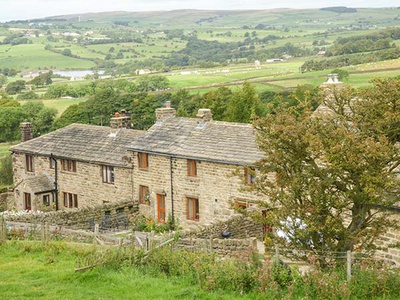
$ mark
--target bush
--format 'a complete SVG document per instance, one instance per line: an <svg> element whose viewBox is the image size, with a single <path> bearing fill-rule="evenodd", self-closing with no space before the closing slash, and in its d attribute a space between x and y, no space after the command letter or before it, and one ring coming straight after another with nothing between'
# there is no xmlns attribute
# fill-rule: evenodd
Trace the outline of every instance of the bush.
<svg viewBox="0 0 400 300"><path fill-rule="evenodd" d="M11 154L9 154L4 157L0 159L0 185L5 185L7 186L12 185L13 181L12 159L12 158Z"/></svg>

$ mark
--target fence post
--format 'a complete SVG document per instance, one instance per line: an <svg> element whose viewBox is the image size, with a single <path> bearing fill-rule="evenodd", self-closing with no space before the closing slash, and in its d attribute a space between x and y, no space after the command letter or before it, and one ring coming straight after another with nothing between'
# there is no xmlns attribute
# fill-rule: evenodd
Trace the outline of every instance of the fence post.
<svg viewBox="0 0 400 300"><path fill-rule="evenodd" d="M48 222L45 222L45 242L48 243L50 239L50 231Z"/></svg>
<svg viewBox="0 0 400 300"><path fill-rule="evenodd" d="M41 234L41 240L43 244L45 241L45 226L43 222L41 222L41 228L40 226Z"/></svg>
<svg viewBox="0 0 400 300"><path fill-rule="evenodd" d="M351 251L347 251L347 279L348 283L350 281L352 276L351 271L352 264L351 257Z"/></svg>
<svg viewBox="0 0 400 300"><path fill-rule="evenodd" d="M99 231L99 224L95 224L94 232L93 243L95 246L97 242L97 238Z"/></svg>
<svg viewBox="0 0 400 300"><path fill-rule="evenodd" d="M0 241L2 242L6 241L6 227L4 217L2 216L0 220Z"/></svg>

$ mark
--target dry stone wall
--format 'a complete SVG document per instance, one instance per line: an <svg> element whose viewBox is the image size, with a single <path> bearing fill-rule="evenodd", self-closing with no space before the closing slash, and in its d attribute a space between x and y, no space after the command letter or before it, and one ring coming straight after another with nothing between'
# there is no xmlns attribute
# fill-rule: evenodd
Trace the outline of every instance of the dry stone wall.
<svg viewBox="0 0 400 300"><path fill-rule="evenodd" d="M5 212L0 215L4 218L6 222L12 222L31 223L38 224L47 223L50 225L55 225L77 230L77 229L90 230L93 224L101 224L105 215L109 215L112 222L116 221L117 215L118 214L123 212L128 219L133 214L137 213L138 208L132 202L128 201L129 202L120 202L101 205L90 206L81 208L51 212Z"/></svg>

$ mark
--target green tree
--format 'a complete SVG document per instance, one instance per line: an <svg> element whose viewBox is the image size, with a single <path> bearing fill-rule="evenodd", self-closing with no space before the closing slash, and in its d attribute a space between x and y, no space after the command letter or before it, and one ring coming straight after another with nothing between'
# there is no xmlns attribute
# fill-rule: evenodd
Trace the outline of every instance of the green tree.
<svg viewBox="0 0 400 300"><path fill-rule="evenodd" d="M23 80L16 80L18 81L10 82L7 86L5 90L10 95L14 95L21 92L24 88L25 90L25 81Z"/></svg>
<svg viewBox="0 0 400 300"><path fill-rule="evenodd" d="M2 107L0 110L0 140L3 141L9 142L13 141L18 140L20 136L20 132L19 127L21 122L22 122L26 119L26 115L22 107Z"/></svg>
<svg viewBox="0 0 400 300"><path fill-rule="evenodd" d="M12 158L11 154L7 154L6 156L0 158L0 185L11 186L13 182L13 167Z"/></svg>
<svg viewBox="0 0 400 300"><path fill-rule="evenodd" d="M226 119L226 114L227 106L232 96L232 92L229 88L225 87L221 87L216 90L208 92L203 95L201 102L201 108L207 108L211 109L213 115L213 119L222 121Z"/></svg>
<svg viewBox="0 0 400 300"><path fill-rule="evenodd" d="M72 56L72 52L71 49L65 48L61 53L62 55L71 57Z"/></svg>
<svg viewBox="0 0 400 300"><path fill-rule="evenodd" d="M37 76L30 81L30 83L38 87L38 86L42 86L52 84L52 78L53 72L51 71L44 73Z"/></svg>
<svg viewBox="0 0 400 300"><path fill-rule="evenodd" d="M24 110L27 120L32 123L33 136L36 137L49 132L54 121L55 117L57 113L57 110L53 108L49 108L44 106L43 102L39 101L31 101L22 105L21 108Z"/></svg>
<svg viewBox="0 0 400 300"><path fill-rule="evenodd" d="M249 123L257 116L261 116L264 114L260 100L253 85L245 81L241 89L234 91L230 100L227 106L226 120L232 122Z"/></svg>
<svg viewBox="0 0 400 300"><path fill-rule="evenodd" d="M286 249L296 249L288 254L303 259L314 254L321 267L326 267L333 261L339 262L346 251L361 248L366 251L374 250L378 236L396 224L388 218L389 211L382 210L382 207L390 207L400 200L400 182L396 170L400 164L400 150L390 138L394 128L371 123L367 119L372 116L377 119L376 110L381 111L382 102L390 103L390 100L383 100L381 95L398 96L389 90L393 85L377 84L374 89L368 92L367 107L364 100L356 100L354 91L347 87L340 89L323 89L324 103L335 113L327 114L314 114L309 101L287 108L279 107L276 112L258 120L255 124L257 131L259 148L265 153L265 157L259 161L259 175L254 189L267 195L270 200L266 221L277 229L279 237L272 238L272 242L282 246ZM400 113L400 105L391 112L399 118ZM270 178L276 173L276 181ZM396 126L399 133L400 126ZM390 119L386 123L391 124Z"/></svg>
<svg viewBox="0 0 400 300"><path fill-rule="evenodd" d="M165 102L163 98L153 94L146 95L144 94L140 94L135 97L132 104L131 123L133 128L138 129L147 129L152 126L155 122L155 109L163 106L164 102Z"/></svg>
<svg viewBox="0 0 400 300"><path fill-rule="evenodd" d="M7 81L7 79L5 75L1 74L0 75L0 89Z"/></svg>
<svg viewBox="0 0 400 300"><path fill-rule="evenodd" d="M89 111L85 103L82 103L78 104L74 104L69 106L62 114L59 118L55 120L52 126L53 130L61 128L69 125L73 123L90 124L91 118L89 115Z"/></svg>
<svg viewBox="0 0 400 300"><path fill-rule="evenodd" d="M349 72L346 70L338 68L335 68L335 69L331 71L331 73L336 74L338 75L338 79L341 81L342 81L346 80L349 76Z"/></svg>

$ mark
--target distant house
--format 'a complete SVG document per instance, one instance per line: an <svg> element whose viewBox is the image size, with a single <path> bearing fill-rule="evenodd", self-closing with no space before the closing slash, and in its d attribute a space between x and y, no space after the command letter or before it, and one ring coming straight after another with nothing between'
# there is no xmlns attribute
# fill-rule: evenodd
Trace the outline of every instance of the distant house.
<svg viewBox="0 0 400 300"><path fill-rule="evenodd" d="M138 75L143 75L150 74L151 72L151 70L149 69L137 69L136 71L135 69L135 74Z"/></svg>
<svg viewBox="0 0 400 300"><path fill-rule="evenodd" d="M269 63L278 62L282 62L285 60L277 58L273 58L271 59L267 59L266 62Z"/></svg>

